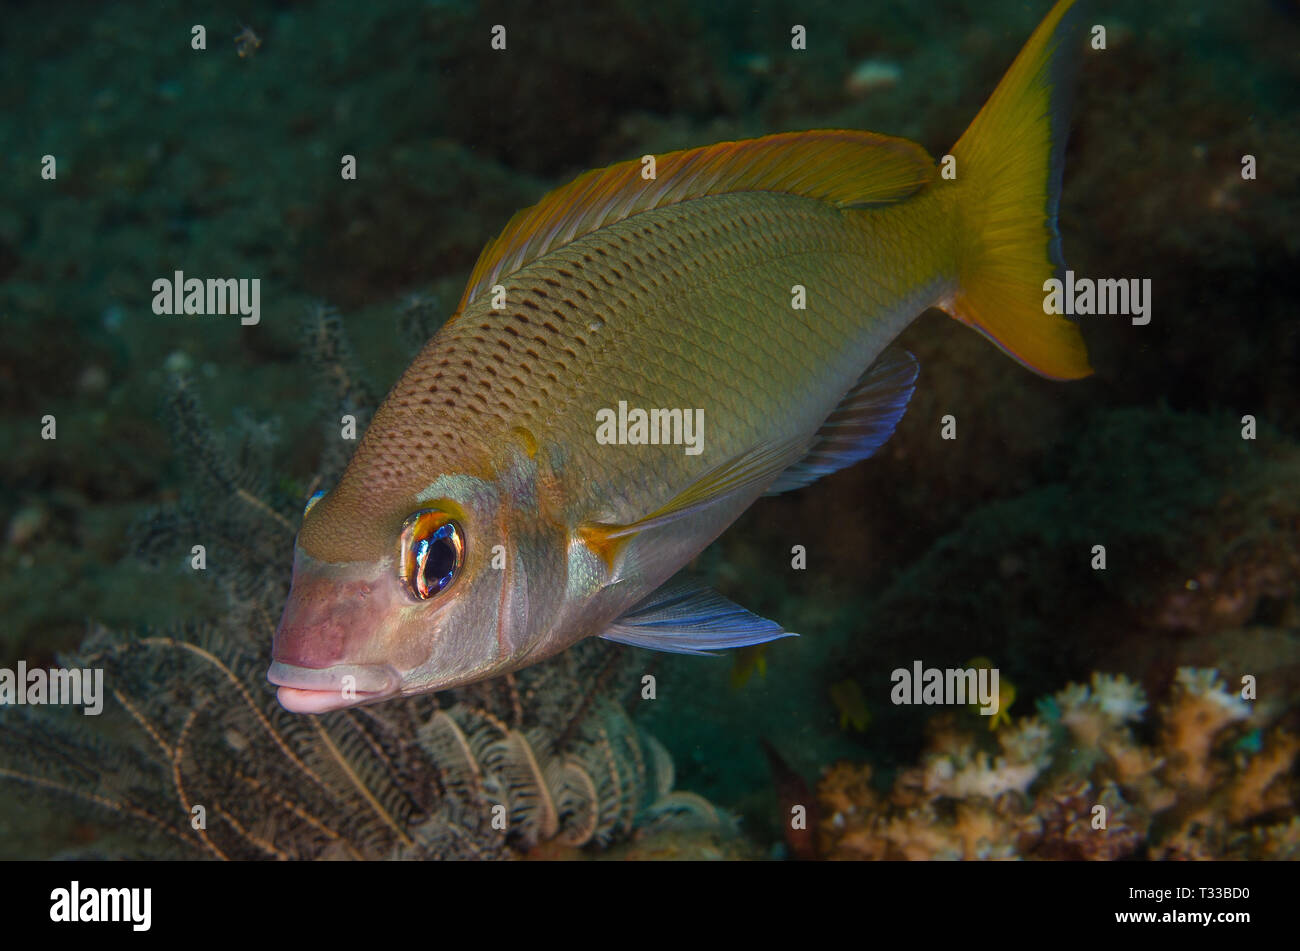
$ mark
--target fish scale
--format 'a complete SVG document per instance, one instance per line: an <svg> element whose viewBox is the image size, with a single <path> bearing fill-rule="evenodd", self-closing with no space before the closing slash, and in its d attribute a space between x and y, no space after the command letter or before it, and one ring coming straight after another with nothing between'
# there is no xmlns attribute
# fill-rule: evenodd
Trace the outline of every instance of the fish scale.
<svg viewBox="0 0 1300 951"><path fill-rule="evenodd" d="M792 432L824 420L870 358L861 341L882 318L877 301L890 300L893 311L911 317L910 300L928 289L885 285L879 275L896 274L898 253L861 221L879 212L842 212L793 196L748 194L701 199L647 213L585 237L527 266L504 282L507 308L494 310L487 294L450 323L437 348L424 349L375 415L355 461L338 489L339 498L372 496L377 487L419 491L469 429L477 442L476 472L489 465L492 442L516 427L528 429L542 446L565 445L577 461L559 471L576 511L611 507L625 515L648 502L642 494L593 500L586 491L594 471L610 486L658 486L661 495L710 464L770 436L773 417ZM703 457L688 457L676 446L650 455L638 447L602 447L595 443L596 412L623 400L630 406L705 409L706 441ZM389 486L381 472L397 458L412 472L404 483ZM791 308L791 286L804 284L812 300L805 312ZM654 238L660 231L674 235L673 260ZM587 329L598 312L606 327L594 333ZM539 358L518 357L531 347ZM459 385L453 367L469 380ZM651 498L651 509L667 499Z"/></svg>
<svg viewBox="0 0 1300 951"><path fill-rule="evenodd" d="M697 248L704 266L684 272L674 289L641 310L625 307L617 318L628 327L622 352L603 354L618 379L615 386L596 380L574 381L583 399L565 436L596 459L613 456L607 464L627 470L651 465L666 485L681 485L681 478L773 435L773 423L792 431L816 426L870 360L870 347L883 347L887 340L868 341L872 324L888 316L872 309L871 301L883 296L872 266L860 266L872 257L854 222L833 213L806 215L807 227L797 229L788 222L779 233L750 231L758 237L746 247L714 251L704 239L687 243L685 257L694 261ZM656 407L702 407L707 427L704 460L685 457L680 451L663 451L634 460L631 453L593 445L594 410L607 406L616 393L633 405ZM774 196L706 199L665 211L677 219L726 220L727 205L762 203L794 204L805 200ZM803 283L810 296L808 311L791 308L791 286ZM827 261L824 249L837 244L844 249L842 258ZM807 256L814 248L823 258L817 263ZM782 257L770 253L773 245L786 251ZM700 317L683 320L683 311Z"/></svg>
<svg viewBox="0 0 1300 951"><path fill-rule="evenodd" d="M744 448L773 437L773 421L789 433L813 427L827 416L873 354L887 342L870 333L874 324L892 315L873 309L874 300L893 299L891 310L912 316L908 299L932 294L933 279L907 293L884 287L875 274L894 272L892 248L871 245L857 218L871 212L843 214L798 197L741 195L704 199L646 214L663 220L679 239L677 253L687 266L658 267L646 252L651 230L635 218L589 236L523 269L505 284L509 303L530 300L536 275L571 274L564 285L599 290L601 278L622 275L600 300L609 332L599 334L600 344L569 337L582 364L559 382L563 392L548 387L545 411L515 402L507 422L528 427L544 447L551 442L570 447L576 462L561 473L577 509L602 503L584 496L583 487L595 471L613 485L625 485L637 477L666 491ZM634 407L703 407L707 430L703 458L688 457L677 447L606 447L594 443L596 412L621 400ZM801 282L814 300L805 312L791 308L791 286ZM572 309L575 324L584 327L588 305L579 300ZM482 308L483 319L507 322L508 312ZM468 325L480 318L473 310L459 319ZM623 500L644 510L645 496ZM764 215L765 206L779 206L780 214ZM411 386L424 382L418 371Z"/></svg>

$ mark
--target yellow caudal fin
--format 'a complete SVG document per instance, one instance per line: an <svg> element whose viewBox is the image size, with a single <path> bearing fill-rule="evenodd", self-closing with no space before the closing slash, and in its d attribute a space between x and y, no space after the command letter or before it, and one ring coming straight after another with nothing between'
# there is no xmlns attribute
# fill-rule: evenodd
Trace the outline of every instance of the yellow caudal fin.
<svg viewBox="0 0 1300 951"><path fill-rule="evenodd" d="M1057 224L1073 65L1082 41L1076 33L1080 13L1073 0L1060 0L1039 26L974 121L953 149L960 208L959 289L941 305L954 317L974 327L1024 365L1047 378L1075 379L1092 373L1079 328L1061 316L1044 313L1045 280L1061 276L1064 268Z"/></svg>

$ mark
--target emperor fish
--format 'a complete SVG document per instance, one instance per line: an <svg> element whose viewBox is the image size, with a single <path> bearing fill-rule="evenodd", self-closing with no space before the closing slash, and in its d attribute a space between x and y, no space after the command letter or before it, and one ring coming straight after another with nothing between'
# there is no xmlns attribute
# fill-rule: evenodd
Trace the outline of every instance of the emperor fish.
<svg viewBox="0 0 1300 951"><path fill-rule="evenodd" d="M908 402L919 369L912 355L886 347L918 314L934 306L976 329L1029 369L1052 379L1076 379L1092 372L1078 327L1044 311L1044 281L1064 272L1056 221L1068 120L1065 96L1078 16L1073 0L1060 0L1040 25L942 167L914 142L860 131L829 130L782 134L665 154L650 165L637 160L586 173L514 217L478 260L458 309L415 358L380 406L336 488L309 501L295 545L292 588L275 636L269 677L284 708L309 713L454 687L529 666L590 636L685 653L753 645L787 635L781 626L673 576L760 496L794 489L869 456L891 435ZM596 438L618 408L623 445ZM683 447L685 423L704 422Z"/></svg>

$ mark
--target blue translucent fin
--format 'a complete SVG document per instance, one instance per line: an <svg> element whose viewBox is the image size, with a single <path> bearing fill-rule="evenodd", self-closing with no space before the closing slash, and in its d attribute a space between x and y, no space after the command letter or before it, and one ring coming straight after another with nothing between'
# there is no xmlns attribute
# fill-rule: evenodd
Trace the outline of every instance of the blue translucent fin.
<svg viewBox="0 0 1300 951"><path fill-rule="evenodd" d="M805 486L825 475L863 460L874 454L891 436L905 411L915 386L919 365L915 357L905 350L890 350L880 357L848 393L819 429L808 454L781 474L765 494L774 495Z"/></svg>
<svg viewBox="0 0 1300 951"><path fill-rule="evenodd" d="M631 646L676 653L703 654L716 650L748 646L795 635L786 631L777 623L754 615L711 589L687 582L671 581L613 623L600 637Z"/></svg>

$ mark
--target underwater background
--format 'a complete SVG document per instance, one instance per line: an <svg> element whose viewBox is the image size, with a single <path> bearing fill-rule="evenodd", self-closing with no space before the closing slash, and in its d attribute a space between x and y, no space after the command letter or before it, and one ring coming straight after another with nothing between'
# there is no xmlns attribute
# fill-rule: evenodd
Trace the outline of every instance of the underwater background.
<svg viewBox="0 0 1300 951"><path fill-rule="evenodd" d="M1082 319L1095 376L1069 385L1041 380L938 311L924 314L900 338L923 367L915 396L895 435L875 457L792 494L755 503L695 564L724 595L802 636L716 658L669 656L593 642L497 682L309 719L280 711L264 675L304 499L340 473L339 413L363 420L456 302L479 251L516 211L580 172L636 156L775 132L839 126L908 137L940 157L964 130L1050 4L1004 0L599 3L4 3L0 30L0 526L0 666L102 665L109 698L101 718L62 708L0 707L0 857L179 855L188 857L1299 858L1300 601L1300 340L1293 291L1300 244L1300 4L1278 0L1093 3L1107 46L1082 55L1060 213L1065 259L1078 275L1152 280L1152 320ZM930 667L997 666L1009 717L890 703L891 671L919 659ZM174 273L261 278L261 322L154 316L151 283ZM339 179L341 155L357 155L357 181ZM492 25L508 26L507 52L489 48ZM791 50L791 24L807 27L807 50ZM194 543L207 546L208 569L190 570ZM191 49L192 25L206 25L207 50ZM791 571L791 546L806 546L807 568ZM1104 833L1089 826L1096 803L1110 814ZM805 807L807 829L789 829L792 806ZM489 822L496 803L511 817L506 831ZM939 435L946 414L958 419L955 441ZM44 155L57 157L57 178L40 177ZM57 418L57 439L40 438L45 415Z"/></svg>

